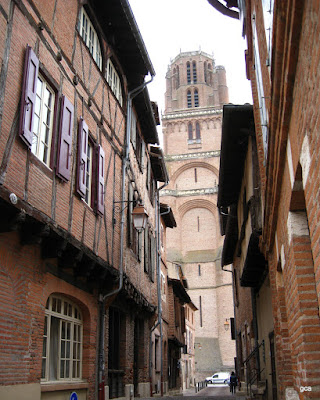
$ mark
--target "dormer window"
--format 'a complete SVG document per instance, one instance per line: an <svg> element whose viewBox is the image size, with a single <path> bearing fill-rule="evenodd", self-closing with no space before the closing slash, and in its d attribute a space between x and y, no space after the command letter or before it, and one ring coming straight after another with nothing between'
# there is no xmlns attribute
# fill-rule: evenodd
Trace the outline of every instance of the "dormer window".
<svg viewBox="0 0 320 400"><path fill-rule="evenodd" d="M115 96L118 100L121 105L122 105L122 94L121 83L120 78L111 60L109 59L107 63L106 74L106 79L111 89Z"/></svg>
<svg viewBox="0 0 320 400"><path fill-rule="evenodd" d="M95 61L99 69L102 70L102 56L100 44L97 33L92 24L88 16L83 7L82 7L80 12L79 25L78 29L81 36L83 40L88 48L90 53Z"/></svg>

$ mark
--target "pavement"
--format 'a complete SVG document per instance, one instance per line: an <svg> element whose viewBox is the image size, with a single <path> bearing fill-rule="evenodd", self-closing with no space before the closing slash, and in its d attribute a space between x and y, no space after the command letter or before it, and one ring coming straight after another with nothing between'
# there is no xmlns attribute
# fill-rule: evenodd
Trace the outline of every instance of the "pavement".
<svg viewBox="0 0 320 400"><path fill-rule="evenodd" d="M157 399L172 400L187 400L185 397L188 397L188 400L208 400L208 399L217 400L245 400L245 393L237 393L233 395L230 393L230 389L228 385L222 384L220 385L209 385L196 393L194 387L185 390L181 393L174 395L168 395L161 397L158 394L153 397L147 398L139 398L139 400L153 400Z"/></svg>

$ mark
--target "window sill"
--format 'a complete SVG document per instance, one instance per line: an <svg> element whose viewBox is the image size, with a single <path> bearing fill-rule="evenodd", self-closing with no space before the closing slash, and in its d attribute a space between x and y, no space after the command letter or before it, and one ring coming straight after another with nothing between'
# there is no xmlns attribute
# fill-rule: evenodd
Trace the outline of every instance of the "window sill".
<svg viewBox="0 0 320 400"><path fill-rule="evenodd" d="M89 388L89 383L81 381L82 382L77 382L73 381L71 382L67 382L63 381L65 382L54 382L56 383L51 382L45 383L46 382L41 383L41 392L50 392L57 391L81 389L85 389Z"/></svg>

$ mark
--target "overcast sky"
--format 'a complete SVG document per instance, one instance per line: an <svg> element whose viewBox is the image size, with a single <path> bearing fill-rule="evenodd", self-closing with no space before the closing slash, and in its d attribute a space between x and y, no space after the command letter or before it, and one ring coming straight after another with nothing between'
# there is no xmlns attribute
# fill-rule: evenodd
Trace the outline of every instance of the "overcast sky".
<svg viewBox="0 0 320 400"><path fill-rule="evenodd" d="M217 11L205 0L129 0L130 4L156 73L154 81L148 86L151 100L158 102L160 114L164 112L165 75L171 59L175 58L180 52L201 50L214 56L216 65L223 65L226 69L230 103L239 104L252 103L250 83L246 78L244 55L246 43L241 34L241 26L240 21L224 16Z"/></svg>

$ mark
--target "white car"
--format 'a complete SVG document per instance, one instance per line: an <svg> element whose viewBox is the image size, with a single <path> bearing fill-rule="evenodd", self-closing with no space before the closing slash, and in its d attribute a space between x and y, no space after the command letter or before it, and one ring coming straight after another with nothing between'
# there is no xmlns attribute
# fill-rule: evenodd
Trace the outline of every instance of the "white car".
<svg viewBox="0 0 320 400"><path fill-rule="evenodd" d="M208 377L205 379L207 383L218 384L229 384L230 380L230 373L226 372L218 372L212 375L213 376Z"/></svg>

